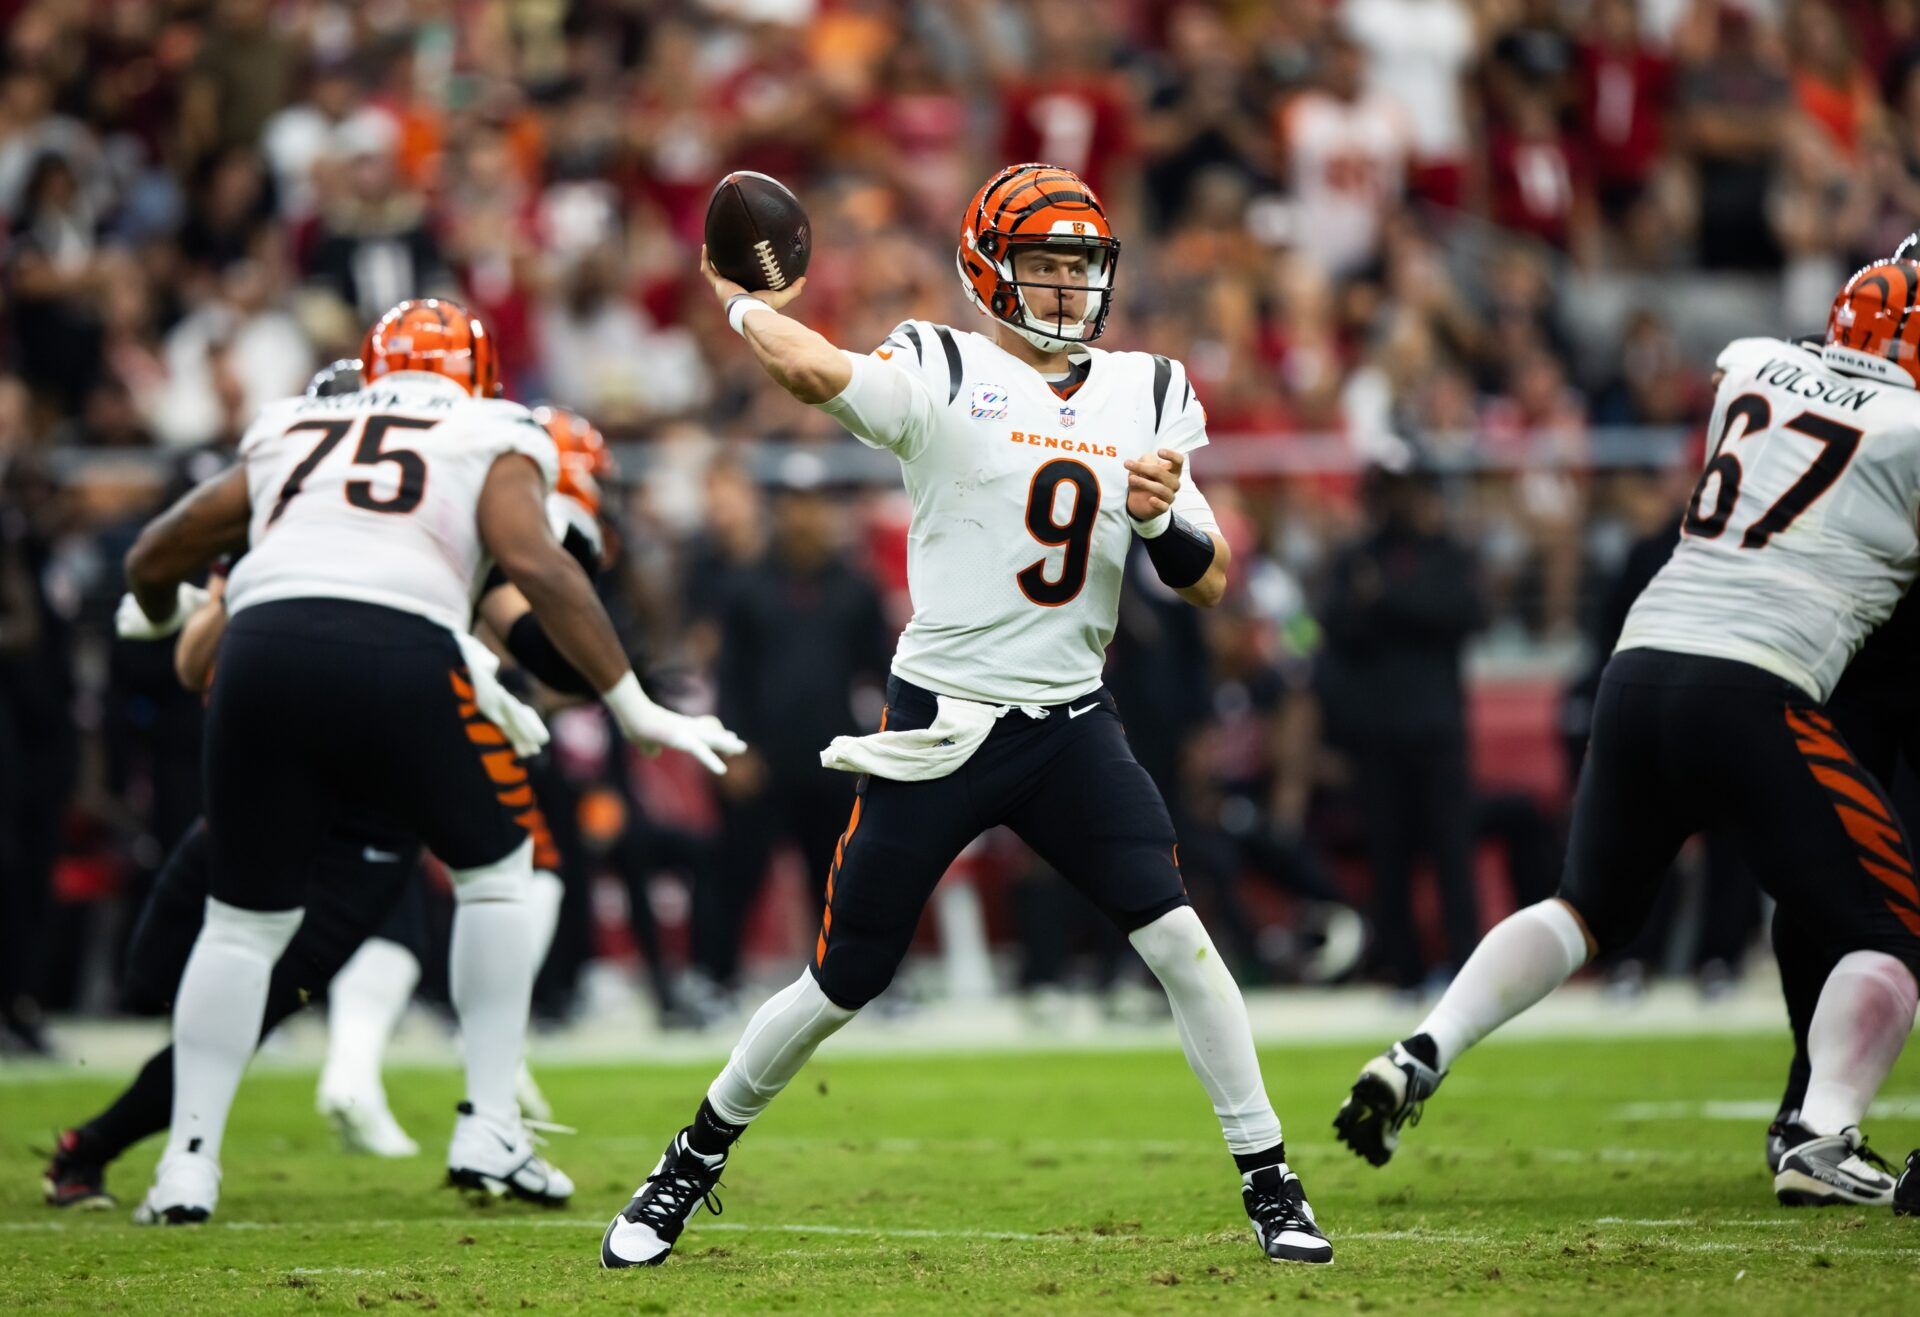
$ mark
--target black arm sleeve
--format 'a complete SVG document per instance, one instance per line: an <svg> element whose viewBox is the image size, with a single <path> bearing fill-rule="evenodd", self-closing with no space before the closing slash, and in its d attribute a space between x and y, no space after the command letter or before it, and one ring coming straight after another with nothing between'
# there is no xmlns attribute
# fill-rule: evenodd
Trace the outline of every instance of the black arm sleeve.
<svg viewBox="0 0 1920 1317"><path fill-rule="evenodd" d="M511 626L506 637L507 649L521 667L557 693L590 697L596 694L591 685L560 653L531 611L521 615Z"/></svg>
<svg viewBox="0 0 1920 1317"><path fill-rule="evenodd" d="M1176 513L1162 534L1146 542L1146 552L1159 578L1170 587L1177 590L1192 586L1205 576L1215 556L1216 547L1210 536Z"/></svg>

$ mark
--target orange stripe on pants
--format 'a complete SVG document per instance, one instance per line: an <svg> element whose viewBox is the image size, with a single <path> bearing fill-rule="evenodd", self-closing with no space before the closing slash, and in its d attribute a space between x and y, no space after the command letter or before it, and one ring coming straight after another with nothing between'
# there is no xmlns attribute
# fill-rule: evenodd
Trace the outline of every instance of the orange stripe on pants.
<svg viewBox="0 0 1920 1317"><path fill-rule="evenodd" d="M846 846L854 835L859 825L864 797L857 796L848 824L836 845L835 855L827 877L823 918L816 949L816 966L823 964L832 921L832 903L835 878L842 863Z"/></svg>

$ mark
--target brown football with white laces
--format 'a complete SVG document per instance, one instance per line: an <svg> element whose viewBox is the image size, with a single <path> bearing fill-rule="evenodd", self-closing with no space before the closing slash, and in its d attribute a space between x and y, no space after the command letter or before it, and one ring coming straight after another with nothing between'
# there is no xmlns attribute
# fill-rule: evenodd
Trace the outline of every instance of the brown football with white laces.
<svg viewBox="0 0 1920 1317"><path fill-rule="evenodd" d="M780 291L798 280L807 270L811 250L810 222L795 193L766 174L743 170L730 173L719 182L710 200L704 232L708 258L719 273L750 291Z"/></svg>

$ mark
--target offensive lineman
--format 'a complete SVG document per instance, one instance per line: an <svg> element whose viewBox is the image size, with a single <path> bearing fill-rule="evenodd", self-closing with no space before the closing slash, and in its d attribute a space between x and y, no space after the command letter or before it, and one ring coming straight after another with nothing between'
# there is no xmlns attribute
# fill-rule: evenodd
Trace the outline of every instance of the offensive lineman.
<svg viewBox="0 0 1920 1317"><path fill-rule="evenodd" d="M695 1208L711 1197L731 1146L825 1040L886 987L906 951L927 898L958 852L983 830L1005 823L1089 897L1123 930L1166 989L1189 1062L1208 1092L1243 1180L1242 1200L1263 1250L1275 1261L1328 1262L1333 1254L1287 1161L1238 989L1186 898L1166 804L1132 754L1101 674L1131 538L1141 536L1158 575L1193 605L1212 606L1225 590L1228 550L1205 499L1182 475L1188 453L1206 442L1205 416L1182 365L1159 356L1092 349L1110 310L1118 245L1094 193L1071 171L1030 163L1002 169L973 196L964 216L956 266L972 302L994 321L992 337L907 320L868 357L845 352L780 311L801 289L750 295L703 263L703 271L766 372L800 401L822 407L862 441L898 457L913 504L908 571L915 612L898 643L880 734L835 740L822 762L863 775L827 881L824 920L807 970L757 1012L705 1100L602 1239L604 1267L663 1263Z"/></svg>
<svg viewBox="0 0 1920 1317"><path fill-rule="evenodd" d="M259 1033L271 969L299 926L310 869L345 820L367 819L432 849L450 868L457 898L449 974L466 1053L467 1093L448 1153L451 1180L497 1193L544 1173L513 1096L526 1028L533 958L524 915L535 844L521 820L533 797L506 731L478 707L482 677L458 642L492 561L523 594L558 652L599 692L630 741L687 750L717 773L742 744L711 718L689 718L656 706L641 689L583 570L552 535L544 502L557 472L553 441L524 408L499 400L496 352L481 323L453 302L432 299L398 304L369 331L361 354L368 387L334 398L298 398L267 406L240 442L240 464L191 493L145 529L126 559L130 592L159 628L187 612L185 581L219 554L247 548L225 595L230 618L209 702L205 772L212 868L206 918L179 985L174 1015L175 1083L169 1142L139 1216L174 1223L206 1221L218 1200L220 1139L241 1076Z"/></svg>
<svg viewBox="0 0 1920 1317"><path fill-rule="evenodd" d="M409 1001L417 971L404 912L418 876L417 845L362 818L342 827L317 858L304 919L271 975L262 1026L263 1034L319 996L327 1001L329 1046L317 1106L335 1125L347 1150L398 1158L419 1152L387 1107L380 1071L388 1039ZM115 1203L105 1184L106 1170L129 1146L167 1128L173 1093L173 1048L158 1051L109 1105L91 1119L60 1131L42 1181L44 1200L52 1207L107 1208ZM204 917L212 848L202 821L174 847L136 924L127 952L128 995L157 1008L169 1006ZM603 436L584 418L560 408L539 408L533 413L556 442L560 475L547 507L557 538L593 578L602 558L599 480L612 469ZM590 694L580 677L553 651L520 593L495 572L483 589L477 613L520 664L551 687L570 694ZM543 818L527 820L536 848L526 914L537 968L549 949L561 899L557 860ZM227 615L217 589L181 628L175 654L176 671L189 690L206 689ZM551 1204L565 1203L571 1184L549 1167L502 1181L510 1193ZM315 377L308 394L326 397L360 388L360 363L338 361ZM552 1113L530 1105L539 1092L523 1065L517 1082L522 1114L543 1121ZM122 616L143 637L149 629L136 605ZM396 962L409 972L379 972Z"/></svg>
<svg viewBox="0 0 1920 1317"><path fill-rule="evenodd" d="M1424 1023L1365 1067L1334 1122L1340 1138L1375 1166L1390 1159L1401 1131L1468 1047L1545 996L1597 953L1622 945L1641 928L1675 852L1692 832L1726 827L1739 837L1749 863L1810 955L1831 964L1805 1029L1809 1077L1797 1118L1781 1127L1774 1191L1784 1205L1891 1202L1894 1179L1865 1147L1858 1125L1913 1027L1920 957L1920 895L1907 838L1885 793L1820 708L1864 638L1891 614L1920 566L1920 316L1920 263L1899 256L1856 272L1835 299L1820 349L1771 338L1738 339L1722 352L1709 460L1695 489L1674 554L1634 604L1601 682L1559 896L1514 914L1490 931Z"/></svg>

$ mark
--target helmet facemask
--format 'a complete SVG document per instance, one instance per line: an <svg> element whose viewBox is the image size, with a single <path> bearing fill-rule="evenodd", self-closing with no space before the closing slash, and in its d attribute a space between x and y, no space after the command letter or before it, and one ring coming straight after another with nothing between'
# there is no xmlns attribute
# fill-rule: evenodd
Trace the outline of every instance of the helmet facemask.
<svg viewBox="0 0 1920 1317"><path fill-rule="evenodd" d="M1003 257L994 263L1001 276L999 288L987 312L1043 351L1061 351L1096 339L1105 325L1119 244L1111 238L1059 238L1036 242L1009 244ZM1037 249L1065 256L1083 256L1087 265L1085 281L1054 282L1016 278L1018 256ZM1082 305L1078 315L1068 319L1063 301L1056 295L1060 290L1079 295Z"/></svg>

